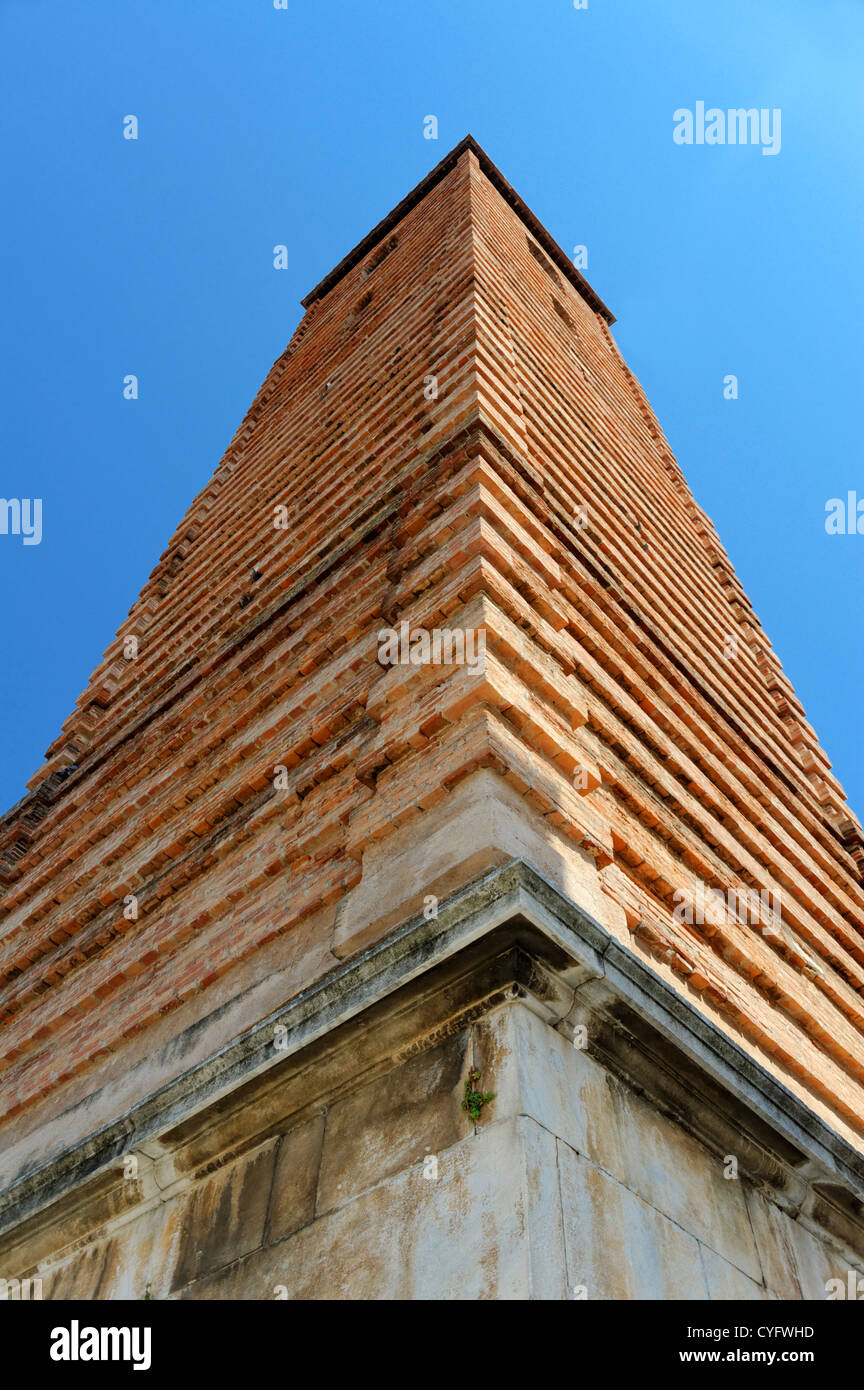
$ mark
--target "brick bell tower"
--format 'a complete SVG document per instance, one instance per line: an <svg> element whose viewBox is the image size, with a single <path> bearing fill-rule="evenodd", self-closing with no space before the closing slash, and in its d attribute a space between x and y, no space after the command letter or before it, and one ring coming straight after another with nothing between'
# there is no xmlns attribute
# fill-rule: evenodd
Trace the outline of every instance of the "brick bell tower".
<svg viewBox="0 0 864 1390"><path fill-rule="evenodd" d="M709 521L697 504L610 332L613 316L473 139L467 138L308 295L295 337L270 372L211 481L193 503L22 800L0 822L0 1088L0 1279L42 1279L45 1298L819 1299L864 1270L864 906L861 831Z"/></svg>

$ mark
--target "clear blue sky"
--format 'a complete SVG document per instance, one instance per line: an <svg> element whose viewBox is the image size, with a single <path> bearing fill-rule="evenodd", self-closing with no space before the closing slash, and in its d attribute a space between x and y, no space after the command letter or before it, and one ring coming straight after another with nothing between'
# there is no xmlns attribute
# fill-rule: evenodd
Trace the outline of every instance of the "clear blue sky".
<svg viewBox="0 0 864 1390"><path fill-rule="evenodd" d="M589 247L588 279L617 315L616 338L647 392L698 500L711 517L855 809L864 809L861 737L863 535L826 536L825 501L855 488L862 497L862 166L864 7L855 0L590 0L586 11L562 0L290 0L284 12L269 0L0 0L0 147L3 159L4 353L0 496L43 498L43 541L36 547L0 534L4 618L0 650L0 810L19 798L191 500L211 475L254 393L300 319L299 298L469 130L562 245ZM672 112L703 100L708 106L782 109L782 147L774 158L753 147L676 146ZM738 401L723 400L723 377L734 372L741 382ZM125 374L140 376L140 399L123 401ZM125 114L140 118L138 142L122 139ZM289 269L274 271L272 247L288 245ZM423 116L439 118L438 142L423 139Z"/></svg>

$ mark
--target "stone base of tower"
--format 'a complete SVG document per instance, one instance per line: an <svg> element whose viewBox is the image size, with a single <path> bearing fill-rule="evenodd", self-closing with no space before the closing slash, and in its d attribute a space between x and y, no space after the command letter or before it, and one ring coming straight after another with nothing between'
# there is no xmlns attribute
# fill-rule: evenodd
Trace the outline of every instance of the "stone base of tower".
<svg viewBox="0 0 864 1390"><path fill-rule="evenodd" d="M864 1270L864 1159L552 883L521 861L510 861L440 903L435 917L418 915L233 1042L82 1144L20 1180L3 1212L0 1275L42 1278L45 1299L108 1299L820 1299ZM475 1121L462 1105L467 1083L489 1099Z"/></svg>

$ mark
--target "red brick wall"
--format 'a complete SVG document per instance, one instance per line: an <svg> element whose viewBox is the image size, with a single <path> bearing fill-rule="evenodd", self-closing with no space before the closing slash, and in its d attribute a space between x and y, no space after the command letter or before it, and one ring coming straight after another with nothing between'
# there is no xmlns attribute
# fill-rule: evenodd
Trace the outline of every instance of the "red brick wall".
<svg viewBox="0 0 864 1390"><path fill-rule="evenodd" d="M100 1060L122 1061L127 1043L176 1009L206 1014L214 985L270 946L358 883L365 848L437 803L476 769L490 766L522 794L528 808L593 856L606 896L621 909L637 948L846 1129L864 1132L864 948L860 872L850 849L856 833L839 788L708 520L693 500L640 389L618 354L605 319L537 239L484 161L471 149L310 306L284 356L275 364L211 482L193 503L22 802L0 822L0 869L5 895L0 941L0 1074L7 1116L55 1114ZM383 670L376 662L377 630L406 619L426 627L482 622L488 633L487 673L476 678L463 667ZM698 886L763 888L782 895L781 923L683 925L672 914L673 892ZM288 790L273 790L274 766L288 768ZM127 894L138 898L137 922L122 915ZM275 506L287 506L288 529L273 528ZM438 377L438 399L424 398L427 375ZM136 636L138 657L124 659L123 641ZM587 769L587 786L573 788L576 768Z"/></svg>

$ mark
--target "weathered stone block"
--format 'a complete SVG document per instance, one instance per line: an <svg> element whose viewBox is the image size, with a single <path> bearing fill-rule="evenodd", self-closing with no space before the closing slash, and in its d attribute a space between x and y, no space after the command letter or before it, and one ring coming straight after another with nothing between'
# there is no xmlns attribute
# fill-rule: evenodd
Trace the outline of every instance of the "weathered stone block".
<svg viewBox="0 0 864 1390"><path fill-rule="evenodd" d="M390 1071L338 1101L328 1110L316 1207L319 1216L414 1163L421 1163L426 1155L450 1147L471 1132L472 1122L461 1106L464 1079L468 1068L468 1034L463 1031L401 1063Z"/></svg>
<svg viewBox="0 0 864 1390"><path fill-rule="evenodd" d="M282 1136L279 1145L272 1188L272 1195L267 1234L268 1241L272 1243L280 1240L308 1222L313 1218L324 1131L324 1114L318 1114L294 1127Z"/></svg>
<svg viewBox="0 0 864 1390"><path fill-rule="evenodd" d="M750 1301L769 1300L777 1296L764 1289L762 1284L744 1274L741 1270L704 1245L700 1245L700 1252L708 1297L712 1301L734 1301L741 1300Z"/></svg>
<svg viewBox="0 0 864 1390"><path fill-rule="evenodd" d="M707 1295L698 1242L660 1212L560 1141L558 1150L569 1287L585 1289L589 1299L704 1300Z"/></svg>
<svg viewBox="0 0 864 1390"><path fill-rule="evenodd" d="M262 1243L273 1175L276 1146L275 1139L251 1155L236 1162L194 1188L185 1202L173 1287L177 1289L259 1247Z"/></svg>
<svg viewBox="0 0 864 1390"><path fill-rule="evenodd" d="M99 1295L99 1290L108 1254L108 1241L82 1251L43 1277L43 1299L52 1301L65 1300L79 1300L86 1301L94 1299Z"/></svg>
<svg viewBox="0 0 864 1390"><path fill-rule="evenodd" d="M167 1298L170 1294L174 1269L190 1233L184 1231L183 1220L187 1205L182 1196L176 1196L170 1200L159 1204L114 1232L109 1244L97 1296L101 1300L138 1300Z"/></svg>
<svg viewBox="0 0 864 1390"><path fill-rule="evenodd" d="M522 1126L513 1121L483 1129L439 1155L438 1177L427 1179L420 1161L299 1230L292 1236L183 1291L181 1296L213 1299L274 1298L281 1287L290 1299L339 1300L439 1299L443 1300L522 1299L532 1296L531 1266L524 1230L528 1211L524 1186L526 1148ZM530 1204L537 1211L537 1193Z"/></svg>
<svg viewBox="0 0 864 1390"><path fill-rule="evenodd" d="M792 1301L802 1299L802 1294L797 1272L790 1218L756 1189L745 1185L745 1197L763 1274L763 1284L779 1299Z"/></svg>
<svg viewBox="0 0 864 1390"><path fill-rule="evenodd" d="M498 1082L509 1110L531 1116L541 1124L756 1281L761 1280L761 1270L740 1182L724 1179L722 1161L606 1071L587 1052L575 1047L528 1008L515 1006L498 1011L482 1024L479 1031L503 1078Z"/></svg>
<svg viewBox="0 0 864 1390"><path fill-rule="evenodd" d="M822 1301L828 1299L828 1282L839 1278L846 1286L850 1263L840 1254L808 1230L797 1220L787 1220L786 1230L793 1249L798 1279L804 1300Z"/></svg>

